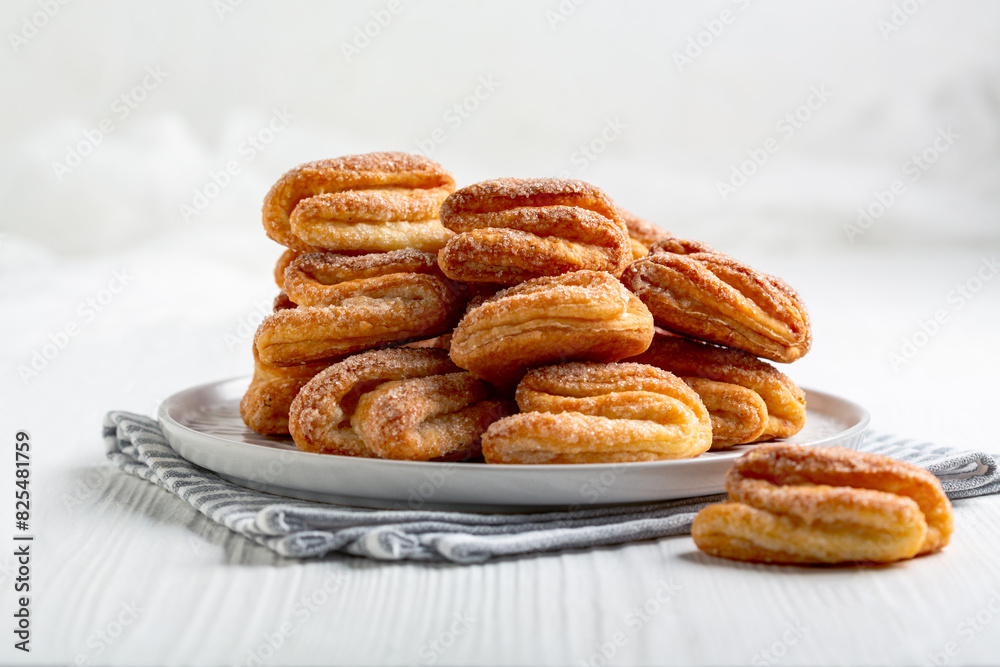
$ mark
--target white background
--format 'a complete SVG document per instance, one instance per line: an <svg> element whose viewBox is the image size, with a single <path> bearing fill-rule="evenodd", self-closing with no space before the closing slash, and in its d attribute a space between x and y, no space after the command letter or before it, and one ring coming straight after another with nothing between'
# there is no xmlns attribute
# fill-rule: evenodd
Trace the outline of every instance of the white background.
<svg viewBox="0 0 1000 667"><path fill-rule="evenodd" d="M945 439L993 403L975 393L954 394L959 371L996 369L995 334L986 324L1000 301L997 283L982 262L1000 248L1000 8L991 2L870 3L716 2L710 3L430 2L372 3L269 3L247 0L229 11L222 2L153 3L67 2L48 19L37 2L4 3L1 96L5 102L0 134L0 256L7 313L8 367L14 371L68 324L79 323L82 333L38 376L14 384L33 398L66 385L66 360L89 345L103 350L157 331L184 331L188 344L167 336L143 344L138 358L93 361L135 394L106 396L93 413L120 406L147 410L179 386L162 381L161 368L184 368L178 344L214 351L210 366L199 360L179 384L248 372L249 348L224 337L260 317L258 304L274 293L269 274L280 249L262 234L258 210L265 191L286 169L304 161L370 150L417 150L439 127L446 138L429 151L464 184L495 176L572 175L604 187L618 203L678 234L700 239L783 278L800 290L814 317L815 350L791 370L801 383L880 403L875 425L911 435ZM102 312L79 304L97 296L122 268L135 279ZM743 166L757 171L723 200L719 186ZM759 168L746 162L770 138L778 147ZM920 324L943 311L945 323L924 337ZM925 171L913 168L912 157L926 152L935 160ZM276 113L293 116L276 134L267 126ZM980 290L969 300L954 291L971 280ZM804 119L789 137L785 117L797 112ZM859 208L883 214L862 229ZM90 152L67 174L72 152ZM114 126L108 135L98 129L105 118ZM32 34L25 21L45 24Z"/></svg>
<svg viewBox="0 0 1000 667"><path fill-rule="evenodd" d="M996 427L1000 285L993 259L1000 253L1000 3L982 1L700 2L440 2L401 0L394 15L388 2L262 2L149 2L10 0L0 8L0 282L3 434L27 428L36 444L36 522L84 539L95 522L68 511L66 496L103 460L98 425L107 409L127 409L151 414L160 400L183 387L250 372L250 334L276 290L269 274L281 249L263 235L259 205L269 186L287 169L304 161L374 150L427 150L464 185L497 176L571 175L600 185L622 206L682 236L703 240L787 281L800 291L813 316L815 344L808 357L783 370L805 386L834 392L868 406L878 429L952 445L1000 451ZM72 660L93 628L80 618L59 632L49 620L48 659ZM718 186L773 137L777 150L725 199ZM50 608L66 594L83 610L95 609L101 594L64 579L50 590ZM748 662L753 650L689 648L678 659ZM951 619L915 653L879 653L880 661L916 661L949 638ZM235 650L208 641L215 652L177 651L171 660L236 661ZM353 660L413 661L407 652L370 654L359 648ZM581 645L577 651L544 653L547 661L570 662L594 649ZM137 637L114 648L123 662L142 654ZM658 661L656 643L646 639L633 660ZM881 213L857 234L859 207ZM802 120L790 135L778 123L796 112ZM925 153L931 165L914 173L911 158ZM58 551L49 550L47 575L54 581ZM829 659L821 643L802 660ZM507 657L524 663L543 658L530 652ZM428 140L439 127L445 138L428 149ZM219 176L234 161L238 174Z"/></svg>
<svg viewBox="0 0 1000 667"><path fill-rule="evenodd" d="M1000 7L991 2L911 3L917 10L897 31L890 2L801 3L768 1L686 3L598 2L399 2L399 10L359 53L343 53L387 2L320 3L244 1L228 12L221 2L129 3L68 1L27 43L8 43L40 9L36 2L4 2L2 165L2 215L5 231L60 255L101 255L183 230L177 208L230 159L242 160L239 143L266 126L274 108L294 114L294 120L195 221L199 229L253 231L262 194L284 170L302 161L380 149L413 150L439 126L448 137L431 155L454 172L460 184L502 175L554 175L564 170L604 188L622 205L671 229L735 251L745 246L777 254L832 245L865 249L889 246L997 241L1000 125ZM931 146L938 129L951 127L961 139L852 247L842 227L894 179L910 156ZM780 149L739 192L723 202L715 185L771 135L780 139ZM52 167L104 117L116 126L73 173L58 178ZM829 99L790 139L775 130L776 123L805 102L814 86L830 91ZM168 74L125 118L112 110L117 100L141 83L148 66ZM500 84L457 128L443 114L475 91L482 76ZM599 136L609 119L625 127L597 160L583 165L573 153ZM707 44L690 64L676 65L692 39ZM718 37L702 31L725 10L732 16Z"/></svg>

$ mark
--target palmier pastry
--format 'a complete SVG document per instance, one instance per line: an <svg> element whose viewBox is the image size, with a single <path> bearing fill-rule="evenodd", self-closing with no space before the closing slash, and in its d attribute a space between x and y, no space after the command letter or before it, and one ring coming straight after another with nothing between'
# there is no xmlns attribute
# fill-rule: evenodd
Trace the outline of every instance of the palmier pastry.
<svg viewBox="0 0 1000 667"><path fill-rule="evenodd" d="M288 421L290 405L303 386L317 374L329 366L331 362L316 362L284 367L270 365L261 362L254 348L254 372L252 380L240 403L240 414L247 427L261 435L289 435Z"/></svg>
<svg viewBox="0 0 1000 667"><path fill-rule="evenodd" d="M792 436L802 430L806 417L805 393L785 375L770 365L747 353L735 349L718 347L674 336L657 335L646 352L628 360L652 365L682 377L700 396L711 414L713 429L713 449Z"/></svg>
<svg viewBox="0 0 1000 667"><path fill-rule="evenodd" d="M405 249L381 253L373 253L361 255L345 255L334 253L304 253L288 264L283 281L284 290L292 301L301 306L318 306L335 305L374 289L411 284L418 275L435 276L459 293L467 292L466 288L443 277L434 254L412 249Z"/></svg>
<svg viewBox="0 0 1000 667"><path fill-rule="evenodd" d="M650 245L670 237L671 235L654 224L635 215L619 207L619 212L626 224L631 246L633 260L642 258L648 254Z"/></svg>
<svg viewBox="0 0 1000 667"><path fill-rule="evenodd" d="M528 368L563 361L589 361L612 362L640 353L648 347L653 335L653 319L643 304L608 272L579 271L552 277L536 278L501 291L467 313L454 330L450 349L453 361L479 378L500 386L514 386Z"/></svg>
<svg viewBox="0 0 1000 667"><path fill-rule="evenodd" d="M811 334L807 312L795 291L778 278L761 273L738 261L701 244L673 239L654 244L648 257L633 262L621 277L624 284L639 296L652 313L658 326L675 333L742 350L774 361L791 362L803 356L811 345Z"/></svg>
<svg viewBox="0 0 1000 667"><path fill-rule="evenodd" d="M264 199L263 222L268 237L291 249L310 252L325 250L369 252L396 250L409 247L432 252L440 249L451 235L439 222L438 213L441 203L455 188L454 178L437 163L422 156L396 152L379 152L338 158L307 163L288 171L274 185Z"/></svg>
<svg viewBox="0 0 1000 667"><path fill-rule="evenodd" d="M291 435L299 448L306 451L354 456L417 460L463 458L478 455L481 435L490 422L510 412L505 403L490 399L487 387L456 367L443 350L400 348L363 352L332 365L304 386L292 404L289 419Z"/></svg>
<svg viewBox="0 0 1000 667"><path fill-rule="evenodd" d="M804 447L786 444L761 445L737 460L726 476L726 488L732 501L707 507L697 514L691 530L697 548L718 557L761 562L809 564L856 562L890 562L936 551L947 544L954 526L951 505L936 477L925 469L886 457L842 448Z"/></svg>
<svg viewBox="0 0 1000 667"><path fill-rule="evenodd" d="M283 288L284 282L284 273L288 266L298 257L304 253L298 250L286 249L279 258L274 269L274 279L279 288Z"/></svg>
<svg viewBox="0 0 1000 667"><path fill-rule="evenodd" d="M502 178L474 184L452 194L443 203L440 214L442 223L456 234L439 253L438 260L445 274L455 280L513 285L535 277L556 275L579 270L607 271L618 277L632 257L627 228L616 207L606 194L597 187L581 181L549 178L531 179Z"/></svg>
<svg viewBox="0 0 1000 667"><path fill-rule="evenodd" d="M481 436L490 424L513 411L513 406L508 402L491 399L488 385L474 378L466 371L441 375L387 382L361 395L351 421L352 427L371 451L381 458L408 460L460 460L481 456Z"/></svg>
<svg viewBox="0 0 1000 667"><path fill-rule="evenodd" d="M367 256L347 258L334 255L308 254L293 261L286 271L286 283L290 297L299 307L274 313L262 322L255 335L255 345L261 360L268 364L286 366L337 357L383 345L431 338L449 332L462 314L466 296L461 286L439 275L432 264L428 267L418 251L400 251L397 257ZM362 276L339 282L343 277Z"/></svg>
<svg viewBox="0 0 1000 667"><path fill-rule="evenodd" d="M694 457L709 449L712 437L709 415L697 394L676 376L651 366L633 363L569 363L530 370L518 385L516 399L522 412L499 420L490 426L483 438L483 453L488 463L592 463L646 461Z"/></svg>

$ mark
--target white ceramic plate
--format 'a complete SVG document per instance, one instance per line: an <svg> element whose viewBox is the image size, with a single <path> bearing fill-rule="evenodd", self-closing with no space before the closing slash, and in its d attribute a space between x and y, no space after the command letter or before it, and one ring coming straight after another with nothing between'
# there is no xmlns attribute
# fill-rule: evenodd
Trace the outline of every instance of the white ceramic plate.
<svg viewBox="0 0 1000 667"><path fill-rule="evenodd" d="M158 416L167 439L182 457L235 483L283 496L361 506L406 509L451 509L473 511L523 511L631 503L684 498L723 492L724 476L733 459L754 445L741 446L719 452L708 452L695 459L617 464L555 465L503 465L398 461L315 454L297 450L290 438L259 436L245 427L239 415L238 404L250 381L247 377L193 387L169 397L160 406ZM858 405L829 394L807 389L807 422L802 431L788 441L804 445L858 447L869 422L868 412Z"/></svg>

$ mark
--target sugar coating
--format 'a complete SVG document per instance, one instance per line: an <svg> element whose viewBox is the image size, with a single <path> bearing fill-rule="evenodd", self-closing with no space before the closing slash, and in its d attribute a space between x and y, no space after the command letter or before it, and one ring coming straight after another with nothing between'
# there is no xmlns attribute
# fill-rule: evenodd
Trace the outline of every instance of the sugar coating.
<svg viewBox="0 0 1000 667"><path fill-rule="evenodd" d="M303 200L330 193L340 193L345 191L379 189L383 191L370 196L348 196L339 204L334 204L334 209L340 216L353 205L361 214L372 213L379 202L387 205L387 211L376 215L394 220L407 220L406 215L416 209L421 217L455 187L454 179L440 164L422 156L399 152L376 152L305 163L286 172L272 187L265 197L262 210L263 225L268 236L277 242L293 250L311 251L322 250L325 246L319 246L302 239L292 230L290 217ZM405 189L434 191L424 194L414 194L408 198L402 191L392 189ZM322 209L324 202L317 202L318 209Z"/></svg>
<svg viewBox="0 0 1000 667"><path fill-rule="evenodd" d="M627 226L629 237L647 246L662 241L671 237L673 235L651 222L641 218L619 207L618 209L619 213L625 222Z"/></svg>
<svg viewBox="0 0 1000 667"><path fill-rule="evenodd" d="M352 222L364 220L373 221L420 221L436 219L441 204L451 191L450 187L422 188L394 187L384 187L323 193L299 201L291 213L291 225L293 230L327 220Z"/></svg>
<svg viewBox="0 0 1000 667"><path fill-rule="evenodd" d="M734 424L743 435L737 436L730 427L714 429L715 447L789 437L799 432L805 424L806 416L805 394L790 378L769 364L745 352L671 335L657 335L646 352L629 360L652 365L682 376L697 391L711 411L714 420ZM750 438L751 432L731 416L756 413L762 401L764 408L764 427Z"/></svg>
<svg viewBox="0 0 1000 667"><path fill-rule="evenodd" d="M442 204L440 214L441 224L457 233L446 245L439 255L439 262L446 275L458 280L497 283L512 285L531 278L577 270L600 270L619 276L632 256L627 227L611 199L600 189L582 181L563 179L523 179L503 178L481 182L454 192Z"/></svg>
<svg viewBox="0 0 1000 667"><path fill-rule="evenodd" d="M263 360L276 365L288 365L356 352L390 343L401 343L440 335L448 332L461 315L466 296L448 284L445 279L433 275L412 273L384 276L326 287L327 291L344 288L332 298L333 304L320 306L301 306L276 312L264 319L255 334L254 344Z"/></svg>
<svg viewBox="0 0 1000 667"><path fill-rule="evenodd" d="M842 448L820 448L783 444L760 446L738 459L727 474L726 487L733 502L713 506L698 513L691 531L698 548L715 555L742 560L789 563L891 562L938 550L948 543L954 527L951 505L936 477L922 468L886 457Z"/></svg>
<svg viewBox="0 0 1000 667"><path fill-rule="evenodd" d="M334 253L308 253L302 254L288 264L285 280L289 280L289 270L292 274L291 279L299 278L309 279L325 285L330 285L348 281L397 273L423 273L440 274L435 254L408 248L385 252L350 255Z"/></svg>
<svg viewBox="0 0 1000 667"><path fill-rule="evenodd" d="M805 354L811 345L811 332L807 311L796 293L780 279L759 272L728 256L714 252L676 253L663 246L645 258L634 261L622 275L622 282L642 299L652 312L658 326L675 333L742 350L774 361L791 362Z"/></svg>
<svg viewBox="0 0 1000 667"><path fill-rule="evenodd" d="M305 384L291 405L289 419L290 430L296 445L305 450L361 456L422 460L478 454L479 438L490 422L511 411L490 398L486 386L453 364L444 350L402 348L374 350L354 355L332 365Z"/></svg>
<svg viewBox="0 0 1000 667"><path fill-rule="evenodd" d="M580 360L611 362L639 353L647 348L653 335L652 317L639 299L630 293L612 276L606 272L580 271L557 276L536 278L499 292L468 311L455 329L451 346L452 359L477 376L503 386L516 382L527 368L559 361Z"/></svg>
<svg viewBox="0 0 1000 667"><path fill-rule="evenodd" d="M605 214L609 218L621 220L617 209L601 188L580 180L552 178L498 178L484 181L462 188L451 195L441 210L442 219L465 212L489 212L522 206L546 206L560 203L579 206Z"/></svg>

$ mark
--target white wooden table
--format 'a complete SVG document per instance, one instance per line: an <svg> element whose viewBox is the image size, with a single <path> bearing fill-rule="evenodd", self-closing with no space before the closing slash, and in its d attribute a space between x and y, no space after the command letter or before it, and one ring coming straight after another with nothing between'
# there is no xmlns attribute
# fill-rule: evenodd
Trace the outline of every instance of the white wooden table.
<svg viewBox="0 0 1000 667"><path fill-rule="evenodd" d="M626 664L996 664L1000 640L1000 496L956 502L956 534L945 552L886 568L786 568L731 563L703 556L686 536L599 549L511 558L474 566L374 562L343 556L304 562L284 560L210 522L164 491L104 465L99 423L105 410L124 409L151 414L160 399L187 386L250 372L249 344L238 331L269 292L267 257L219 258L207 251L163 244L89 263L28 265L0 277L5 312L18 313L16 324L4 323L5 347L11 350L0 396L5 439L26 428L33 442L32 653L13 651L9 629L0 651L2 664L553 664L580 665ZM997 431L1000 311L1000 280L984 281L975 297L958 310L948 293L970 279L998 247L962 250L851 252L783 257L745 252L743 258L797 286L813 313L816 344L810 355L786 370L798 383L844 396L868 406L876 429L1000 453ZM82 329L26 386L18 377L17 368L70 320ZM941 308L949 320L923 342L914 358L894 369L887 357ZM101 293L117 270L126 269L129 284L87 323L77 305ZM0 557L0 612L11 627L14 560L5 546ZM13 487L12 465L3 462L2 487ZM179 275L178 260L200 281Z"/></svg>

